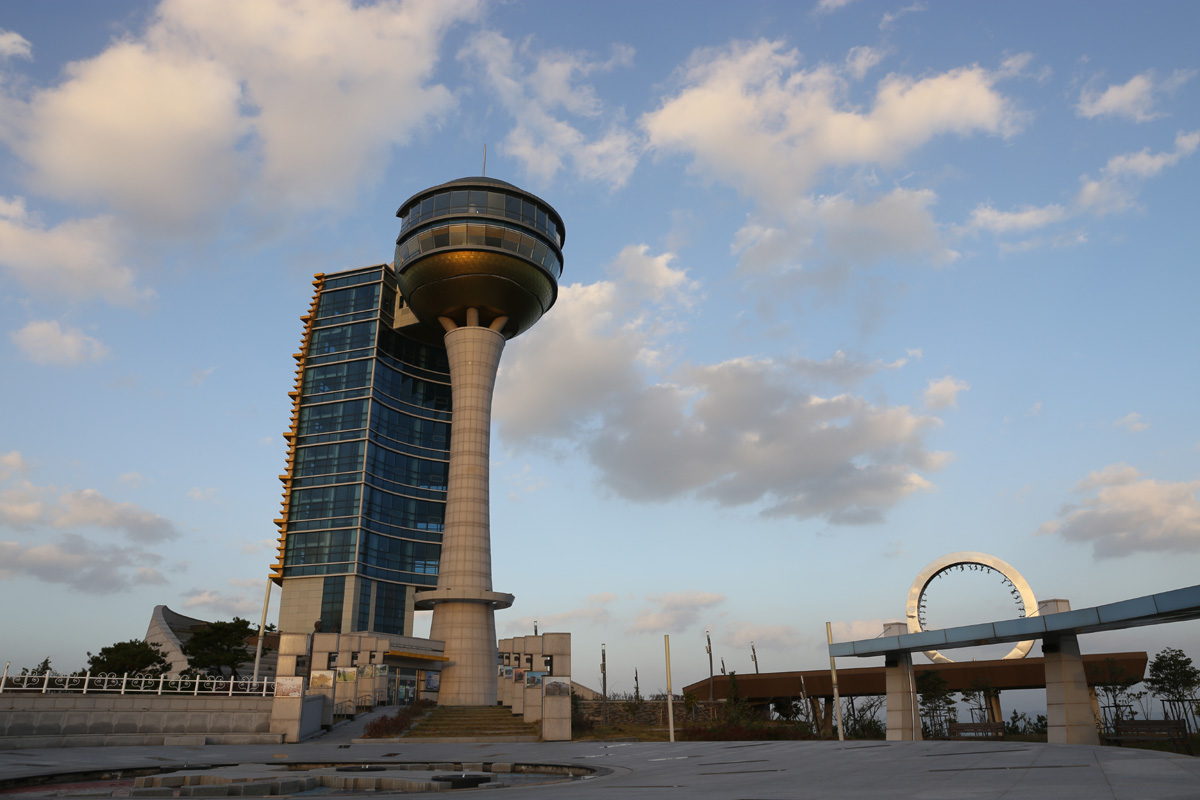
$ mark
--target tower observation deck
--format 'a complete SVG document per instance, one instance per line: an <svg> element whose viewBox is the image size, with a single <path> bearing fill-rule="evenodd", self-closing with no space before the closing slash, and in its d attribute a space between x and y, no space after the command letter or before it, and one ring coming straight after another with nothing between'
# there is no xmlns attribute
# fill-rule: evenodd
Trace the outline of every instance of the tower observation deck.
<svg viewBox="0 0 1200 800"><path fill-rule="evenodd" d="M496 701L496 640L494 610L511 606L514 596L493 591L491 572L489 474L491 402L498 365L506 341L530 328L556 301L566 229L559 214L545 201L508 183L484 177L458 179L417 193L400 206L401 231L397 239L394 265L399 294L394 326L402 335L445 347L449 361L452 425L441 554L436 588L416 594L415 609L433 609L430 638L444 641L448 662L442 673L439 703L446 705L493 705Z"/></svg>

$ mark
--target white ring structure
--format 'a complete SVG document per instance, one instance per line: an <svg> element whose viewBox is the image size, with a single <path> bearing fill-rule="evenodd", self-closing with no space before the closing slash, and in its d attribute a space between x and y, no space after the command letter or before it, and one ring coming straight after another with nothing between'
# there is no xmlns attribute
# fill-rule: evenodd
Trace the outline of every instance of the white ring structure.
<svg viewBox="0 0 1200 800"><path fill-rule="evenodd" d="M966 565L978 565L998 572L1011 583L1019 595L1028 617L1038 616L1037 601L1027 581L1007 562L985 553L969 551L958 551L938 558L923 568L912 585L907 599L906 617L909 633L923 632L919 612L926 589L931 581L941 574L955 567ZM1034 640L1020 641L1003 659L1018 659L1026 657L1034 644ZM952 659L935 650L923 651L935 663L954 663Z"/></svg>

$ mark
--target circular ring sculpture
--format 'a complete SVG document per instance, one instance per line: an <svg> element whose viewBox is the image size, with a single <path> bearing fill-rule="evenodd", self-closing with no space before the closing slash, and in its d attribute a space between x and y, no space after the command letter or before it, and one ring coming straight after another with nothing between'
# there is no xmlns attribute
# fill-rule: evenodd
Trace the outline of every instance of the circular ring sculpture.
<svg viewBox="0 0 1200 800"><path fill-rule="evenodd" d="M929 584L940 575L951 570L978 567L983 571L996 571L1003 577L1020 606L1025 612L1023 616L1032 617L1038 615L1037 601L1029 584L1010 564L998 558L984 553L968 551L958 551L938 558L923 568L912 585L907 599L906 617L909 633L924 632L924 594ZM1003 659L1018 659L1026 657L1034 644L1034 640L1020 641ZM929 650L924 653L933 663L953 663L953 659L945 656L936 650Z"/></svg>

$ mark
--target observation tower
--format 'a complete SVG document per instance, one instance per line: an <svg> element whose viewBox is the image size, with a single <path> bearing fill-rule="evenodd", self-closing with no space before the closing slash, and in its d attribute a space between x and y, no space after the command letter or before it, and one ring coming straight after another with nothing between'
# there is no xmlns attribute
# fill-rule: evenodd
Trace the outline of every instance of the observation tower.
<svg viewBox="0 0 1200 800"><path fill-rule="evenodd" d="M449 361L452 427L441 554L436 588L417 593L414 608L433 611L430 638L443 641L448 662L442 671L438 702L443 705L494 705L497 699L495 610L512 606L513 595L493 591L491 569L489 479L491 404L497 370L505 342L530 328L556 301L566 229L559 214L547 202L506 182L473 176L426 189L406 200L396 212L403 222L396 244L394 267L400 296L394 325L401 334L445 348Z"/></svg>

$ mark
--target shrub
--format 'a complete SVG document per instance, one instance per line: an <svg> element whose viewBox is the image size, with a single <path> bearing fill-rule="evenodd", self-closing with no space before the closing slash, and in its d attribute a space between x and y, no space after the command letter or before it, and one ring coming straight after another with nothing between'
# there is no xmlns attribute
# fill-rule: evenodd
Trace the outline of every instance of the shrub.
<svg viewBox="0 0 1200 800"><path fill-rule="evenodd" d="M393 716L384 715L368 723L363 732L363 738L393 738L401 735L408 730L416 720L423 716L437 705L433 701L426 699L421 699L408 706L402 708Z"/></svg>

